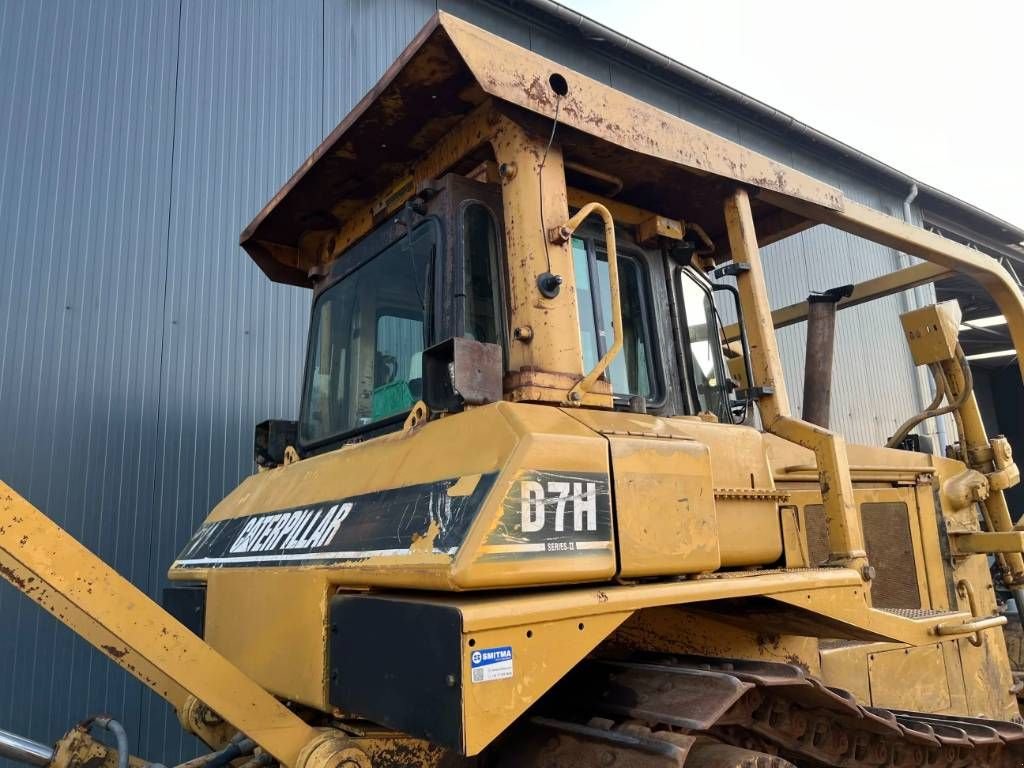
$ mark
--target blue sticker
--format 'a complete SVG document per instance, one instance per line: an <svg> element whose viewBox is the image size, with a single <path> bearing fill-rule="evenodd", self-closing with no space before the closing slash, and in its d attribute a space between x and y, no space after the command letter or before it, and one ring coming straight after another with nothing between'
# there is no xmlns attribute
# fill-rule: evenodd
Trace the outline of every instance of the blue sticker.
<svg viewBox="0 0 1024 768"><path fill-rule="evenodd" d="M471 678L473 683L480 683L511 678L513 674L513 654L511 646L504 646L475 650L471 654Z"/></svg>

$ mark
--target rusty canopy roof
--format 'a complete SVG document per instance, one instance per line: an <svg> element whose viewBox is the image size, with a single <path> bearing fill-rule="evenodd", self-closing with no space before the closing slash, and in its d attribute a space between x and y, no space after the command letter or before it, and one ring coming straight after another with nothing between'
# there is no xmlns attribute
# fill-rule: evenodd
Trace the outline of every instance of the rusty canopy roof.
<svg viewBox="0 0 1024 768"><path fill-rule="evenodd" d="M728 187L739 183L776 192L832 209L843 208L843 194L835 188L441 11L433 16L375 86L319 146L241 234L240 243L271 279L297 285L311 285L307 270L314 264L301 255L300 245L307 234L334 231L350 216L381 198L409 173L411 166L474 109L490 99L551 123L558 101L550 83L551 75L562 75L569 89L558 105L559 139L567 158L585 161L624 178L620 199L665 215L701 223L715 236L715 222L721 219L720 202ZM772 240L771 229L791 231L795 222L758 203L759 233Z"/></svg>

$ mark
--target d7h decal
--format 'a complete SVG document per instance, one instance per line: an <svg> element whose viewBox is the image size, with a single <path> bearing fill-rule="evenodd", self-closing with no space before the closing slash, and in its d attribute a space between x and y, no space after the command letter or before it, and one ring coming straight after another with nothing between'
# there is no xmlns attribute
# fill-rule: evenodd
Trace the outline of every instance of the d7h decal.
<svg viewBox="0 0 1024 768"><path fill-rule="evenodd" d="M501 519L481 548L483 559L490 560L564 553L580 553L596 550L608 550L612 548L609 477L602 473L563 473L530 471L522 474L512 485L503 502Z"/></svg>

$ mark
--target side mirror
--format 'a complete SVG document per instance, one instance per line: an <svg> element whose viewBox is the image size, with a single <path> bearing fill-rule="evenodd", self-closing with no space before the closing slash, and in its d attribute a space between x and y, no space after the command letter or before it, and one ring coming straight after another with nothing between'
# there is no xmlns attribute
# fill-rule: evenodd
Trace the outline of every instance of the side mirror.
<svg viewBox="0 0 1024 768"><path fill-rule="evenodd" d="M733 416L745 419L749 405L760 396L761 391L752 387L753 378L749 350L738 292L733 285L722 283L712 283L712 290L716 295L723 292L729 295L732 301L739 332L738 349L735 341L729 344L730 350L723 350L726 357L731 381L736 382L731 390Z"/></svg>
<svg viewBox="0 0 1024 768"><path fill-rule="evenodd" d="M283 464L285 451L288 446L294 446L297 440L297 422L284 420L267 420L256 425L254 440L254 460L258 467L268 469Z"/></svg>

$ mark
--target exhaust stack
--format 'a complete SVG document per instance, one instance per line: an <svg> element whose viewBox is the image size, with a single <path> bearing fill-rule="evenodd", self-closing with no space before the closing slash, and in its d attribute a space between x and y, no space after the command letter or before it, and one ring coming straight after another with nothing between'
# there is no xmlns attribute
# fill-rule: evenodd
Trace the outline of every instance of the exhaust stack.
<svg viewBox="0 0 1024 768"><path fill-rule="evenodd" d="M804 387L802 416L803 420L825 428L829 428L832 373L834 350L836 305L842 299L851 295L854 286L846 285L808 296L807 332Z"/></svg>

